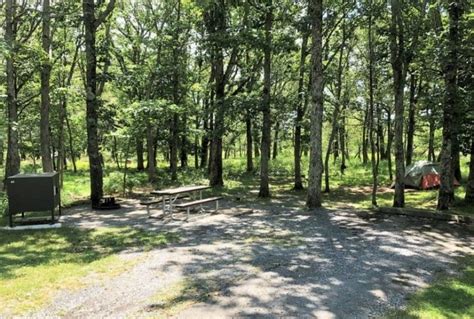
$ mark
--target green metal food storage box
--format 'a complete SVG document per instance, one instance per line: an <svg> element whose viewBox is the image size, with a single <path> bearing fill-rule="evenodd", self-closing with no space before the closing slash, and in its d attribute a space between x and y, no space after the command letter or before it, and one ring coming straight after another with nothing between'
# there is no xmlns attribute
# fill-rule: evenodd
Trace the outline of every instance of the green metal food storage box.
<svg viewBox="0 0 474 319"><path fill-rule="evenodd" d="M29 174L19 174L8 177L7 182L7 189L9 209L9 215L10 227L13 227L13 216L20 213L24 216L25 212L51 211L51 221L53 224L56 220L55 215L56 206L59 208L59 217L61 213L60 194L59 175L56 171L51 173Z"/></svg>

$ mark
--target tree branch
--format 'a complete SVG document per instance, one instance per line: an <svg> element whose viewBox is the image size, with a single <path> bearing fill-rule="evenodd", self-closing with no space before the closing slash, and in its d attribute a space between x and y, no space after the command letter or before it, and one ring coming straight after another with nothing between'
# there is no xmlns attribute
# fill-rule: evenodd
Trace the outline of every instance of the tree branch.
<svg viewBox="0 0 474 319"><path fill-rule="evenodd" d="M107 18L110 15L114 8L115 4L115 0L110 0L106 8L99 16L95 21L95 28L98 28Z"/></svg>

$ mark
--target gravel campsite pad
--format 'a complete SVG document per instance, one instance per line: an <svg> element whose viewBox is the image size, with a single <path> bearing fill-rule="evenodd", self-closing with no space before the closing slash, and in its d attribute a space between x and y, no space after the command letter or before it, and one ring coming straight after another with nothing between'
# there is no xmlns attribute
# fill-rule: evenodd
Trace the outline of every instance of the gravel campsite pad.
<svg viewBox="0 0 474 319"><path fill-rule="evenodd" d="M60 291L49 306L31 315L37 317L54 316L90 318L151 317L207 318L218 317L271 317L364 318L381 315L390 309L403 306L409 294L426 285L439 274L456 270L456 257L474 253L474 235L461 226L406 217L389 217L382 219L363 219L350 210L321 210L311 213L284 207L254 206L252 212L227 208L235 204L226 202L219 214L194 214L188 222L148 219L145 210L134 201L128 201L120 211L92 212L85 207L78 207L67 210L64 219L65 225L76 227L97 227L132 226L154 231L173 231L179 234L180 240L176 243L146 252L124 252L120 258L140 258L140 262L128 271L105 281L72 291Z"/></svg>

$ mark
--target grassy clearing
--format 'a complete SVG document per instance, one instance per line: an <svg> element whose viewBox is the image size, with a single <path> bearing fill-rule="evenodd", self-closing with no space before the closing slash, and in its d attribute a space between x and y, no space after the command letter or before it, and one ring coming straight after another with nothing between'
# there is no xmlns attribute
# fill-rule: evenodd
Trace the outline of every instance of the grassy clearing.
<svg viewBox="0 0 474 319"><path fill-rule="evenodd" d="M474 318L474 256L464 257L460 264L461 272L458 277L442 279L429 287L413 295L408 304L407 308L390 314L389 318L395 318L446 319L454 318L465 319Z"/></svg>
<svg viewBox="0 0 474 319"><path fill-rule="evenodd" d="M38 309L48 304L54 296L56 292L62 289L76 289L82 286L106 279L124 272L140 261L136 259L130 260L124 259L118 255L121 251L132 250L146 251L176 241L180 238L174 233L163 233L149 232L128 227L126 228L105 228L93 230L69 228L30 231L0 231L0 302L3 314L17 315Z"/></svg>

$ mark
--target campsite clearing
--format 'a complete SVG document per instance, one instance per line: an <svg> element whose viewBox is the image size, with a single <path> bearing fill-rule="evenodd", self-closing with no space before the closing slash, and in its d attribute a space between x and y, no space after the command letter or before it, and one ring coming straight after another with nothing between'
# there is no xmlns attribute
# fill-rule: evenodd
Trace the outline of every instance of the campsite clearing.
<svg viewBox="0 0 474 319"><path fill-rule="evenodd" d="M93 252L97 252L97 262L103 262L109 253L120 265L125 260L139 260L103 280L93 281L97 272L90 266L81 272L83 286L72 289L68 286L49 286L50 292L42 307L35 305L27 313L34 316L115 317L119 316L146 317L166 316L194 317L200 315L223 317L254 315L344 317L362 318L373 315L379 315L405 304L407 296L425 286L440 274L453 270L459 257L474 253L474 236L461 226L403 217L367 220L359 217L350 209L322 209L314 212L288 207L301 202L289 197L268 205L224 202L221 214L192 216L189 222L149 219L145 209L136 201L125 201L121 210L112 212L94 212L84 206L67 209L63 221L68 228L42 231L43 237L49 235L67 239L60 233L70 229L88 233L97 228L110 229L106 239L90 243ZM2 237L9 247L17 247L21 242L21 230L13 239L2 232ZM83 245L66 246L67 256L79 257L83 250L75 251ZM44 259L30 268L47 270L54 265ZM73 267L86 267L87 262L72 258L67 261ZM164 242L154 240L152 234L170 234ZM22 278L14 276L1 278L13 285ZM235 216L236 211L252 209L254 213ZM41 234L29 232L29 239ZM17 257L11 251L10 264ZM147 252L140 249L141 245L147 246ZM141 236L128 236L138 231Z"/></svg>

